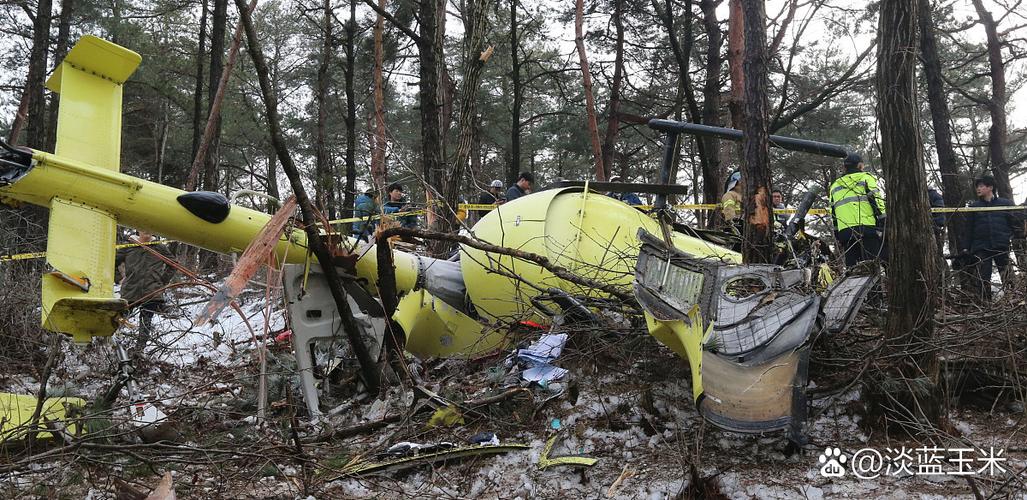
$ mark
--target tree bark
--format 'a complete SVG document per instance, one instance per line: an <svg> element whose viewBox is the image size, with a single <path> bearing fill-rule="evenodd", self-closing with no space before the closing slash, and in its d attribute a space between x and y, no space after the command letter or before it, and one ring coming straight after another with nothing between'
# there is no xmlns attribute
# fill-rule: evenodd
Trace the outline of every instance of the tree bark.
<svg viewBox="0 0 1027 500"><path fill-rule="evenodd" d="M602 146L602 164L604 168L604 178L608 178L613 170L612 166L615 153L616 140L619 130L619 123L618 115L621 98L621 91L624 69L624 29L622 9L623 0L614 0L614 6L613 19L615 27L615 49L614 74L611 89L609 105L609 113L605 136ZM670 33L671 38L676 40L675 33ZM685 79L680 84L686 84L687 80L687 73ZM684 69L687 71L687 64Z"/></svg>
<svg viewBox="0 0 1027 500"><path fill-rule="evenodd" d="M196 58L196 67L193 106L192 155L195 158L199 149L202 136L202 125L203 121L202 116L204 68L204 57L206 53L206 33L208 10L208 4L207 0L201 0L201 11L200 26Z"/></svg>
<svg viewBox="0 0 1027 500"><path fill-rule="evenodd" d="M318 203L322 204L321 210L328 214L329 219L334 220L337 214L337 205L335 201L335 180L327 143L327 126L328 108L327 99L329 80L328 72L333 48L333 29L332 9L330 0L323 0L322 5L323 12L322 41L320 60L316 76L316 83L315 100L317 111L315 142L316 163L315 168L317 181L315 185L315 197Z"/></svg>
<svg viewBox="0 0 1027 500"><path fill-rule="evenodd" d="M892 243L894 251L890 252L887 285L888 307L886 353L899 355L898 365L886 367L887 376L904 379L903 387L915 388L903 397L890 393L881 400L886 411L900 411L906 420L936 422L938 415L932 397L920 397L931 393L937 382L937 359L931 345L935 304L934 288L937 283L934 239L932 233L918 117L915 68L917 49L916 44L917 0L885 0L881 2L876 89L878 100L877 112L881 134L882 165L888 190L887 203L888 221L885 238ZM897 397L902 399L900 404L891 404Z"/></svg>
<svg viewBox="0 0 1027 500"><path fill-rule="evenodd" d="M708 41L707 45L706 72L703 89L702 123L707 125L720 126L721 90L720 80L723 64L723 58L720 52L723 42L716 10L722 0L701 0L700 6L704 16L704 27ZM712 137L704 137L699 139L704 145L701 151L705 153L700 158L702 165L704 203L719 203L723 182L719 141ZM709 225L714 224L714 218L710 216Z"/></svg>
<svg viewBox="0 0 1027 500"><path fill-rule="evenodd" d="M460 105L458 142L453 171L449 177L445 192L455 201L468 166L474 143L477 113L476 104L482 70L491 54L491 50L484 52L485 37L488 30L488 4L486 0L467 0L464 15L466 29L465 42L464 71L460 94Z"/></svg>
<svg viewBox="0 0 1027 500"><path fill-rule="evenodd" d="M320 238L317 214L303 186L301 175L289 152L280 124L277 108L277 98L270 82L268 67L250 17L250 12L244 0L234 0L241 16L240 20L245 29L250 54L257 74L266 111L272 144L289 180L301 212L309 246L322 268L340 317L344 331L361 367L362 374L369 393L376 394L380 385L380 375L356 326L348 300L329 250Z"/></svg>
<svg viewBox="0 0 1027 500"><path fill-rule="evenodd" d="M374 33L374 132L372 136L371 167L372 183L380 192L384 190L387 176L385 161L385 154L387 146L384 118L383 60L384 56L383 40L384 26L384 17L379 13L375 24ZM379 6L383 11L385 7L385 0L378 0Z"/></svg>
<svg viewBox="0 0 1027 500"><path fill-rule="evenodd" d="M33 27L33 41L29 61L28 75L26 83L26 91L28 96L27 111L27 135L25 143L28 147L36 149L43 149L48 142L46 132L46 103L44 92L49 50L52 0L38 0Z"/></svg>
<svg viewBox="0 0 1027 500"><path fill-rule="evenodd" d="M593 93L593 85L586 53L583 30L584 14L583 0L576 0L575 35L575 42L580 63L583 80L583 87L586 103L586 120L591 140L595 164L596 181L606 181L605 169L603 163L603 158L597 123Z"/></svg>
<svg viewBox="0 0 1027 500"><path fill-rule="evenodd" d="M744 86L744 104L742 182L745 195L743 201L745 222L742 246L743 261L750 263L772 263L774 250L771 199L771 178L769 166L769 105L766 90L768 86L766 20L764 0L741 0L745 28L744 65L745 77Z"/></svg>
<svg viewBox="0 0 1027 500"><path fill-rule="evenodd" d="M506 170L506 177L507 185L513 185L516 181L520 171L521 151L521 115L523 103L523 94L521 74L520 48L518 38L518 23L517 18L518 0L510 0L510 31L511 71L513 98L511 109L511 135L510 158Z"/></svg>
<svg viewBox="0 0 1027 500"><path fill-rule="evenodd" d="M70 34L71 17L74 16L75 0L62 0L61 5L61 11L54 57L54 67L59 66L67 53ZM57 128L56 126L57 122L59 106L59 96L55 93L50 96L48 108L47 129L47 142L45 148L48 151L54 151L56 146Z"/></svg>
<svg viewBox="0 0 1027 500"><path fill-rule="evenodd" d="M355 71L355 65L356 7L357 0L350 0L350 9L349 18L346 25L346 61L344 74L347 109L345 124L347 128L346 147L346 177L342 209L344 214L355 205L356 159L356 99L354 87ZM376 108L378 104L377 87L376 89ZM378 63L378 54L376 53L376 67Z"/></svg>
<svg viewBox="0 0 1027 500"><path fill-rule="evenodd" d="M1002 57L1002 42L999 38L996 22L990 12L986 10L981 0L971 0L985 29L987 37L987 47L991 81L992 94L987 106L991 120L991 126L989 130L989 158L999 196L1013 200L1013 192L1010 181L1009 166L1006 160L1005 147L1008 129L1005 108L1007 98L1004 65Z"/></svg>
<svg viewBox="0 0 1027 500"><path fill-rule="evenodd" d="M742 129L745 73L743 69L743 54L746 44L744 22L744 13L741 0L729 0L728 47L728 60L730 75L731 90L729 102L729 107L731 118L732 128Z"/></svg>
<svg viewBox="0 0 1027 500"><path fill-rule="evenodd" d="M455 217L451 211L439 206L455 199L455 193L445 193L449 173L446 163L446 144L444 132L447 122L444 111L445 93L444 84L444 32L440 29L441 19L445 14L445 0L420 0L419 34L416 40L419 51L419 66L420 72L419 87L423 176L429 184L426 189L443 189L439 194L425 197L436 202L429 208L428 225L432 230L447 231L452 228ZM450 246L436 241L429 245L429 252L437 256L447 253Z"/></svg>
<svg viewBox="0 0 1027 500"><path fill-rule="evenodd" d="M224 42L227 25L227 10L228 0L214 0L214 9L212 15L211 38L211 51L210 55L208 96L223 95L228 82L222 83L220 77L225 66L224 61ZM204 166L203 183L204 189L211 191L216 190L217 178L217 172L221 127L220 119L213 119L213 133L209 139L209 149ZM208 102L208 115L214 108L214 98Z"/></svg>
<svg viewBox="0 0 1027 500"><path fill-rule="evenodd" d="M970 197L969 188L969 181L959 167L952 143L949 109L942 74L930 1L926 0L918 0L918 15L920 34L920 47L931 115L933 132L946 207L960 207ZM950 248L955 249L963 248L960 243L964 236L964 218L957 216L947 218L948 233Z"/></svg>

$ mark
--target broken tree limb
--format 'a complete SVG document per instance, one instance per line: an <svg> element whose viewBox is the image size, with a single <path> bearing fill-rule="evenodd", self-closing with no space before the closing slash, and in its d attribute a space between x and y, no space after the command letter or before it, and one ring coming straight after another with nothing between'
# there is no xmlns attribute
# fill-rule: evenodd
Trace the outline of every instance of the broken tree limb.
<svg viewBox="0 0 1027 500"><path fill-rule="evenodd" d="M233 270L195 321L194 324L203 324L216 318L225 307L243 290L245 286L261 267L271 257L276 246L290 219L295 212L296 204L295 197L290 197L268 222L257 236L251 242L237 262Z"/></svg>
<svg viewBox="0 0 1027 500"><path fill-rule="evenodd" d="M269 72L251 17L244 0L235 0L246 34L250 55L257 73L263 101L265 105L272 145L281 164L288 178L301 211L309 248L316 257L321 267L333 298L345 333L351 347L359 362L364 381L370 393L376 393L380 385L380 375L358 330L346 295L342 288L341 279L335 267L330 253L321 239L314 208L302 183L301 175L289 152L281 129L277 106L277 97L270 83Z"/></svg>
<svg viewBox="0 0 1027 500"><path fill-rule="evenodd" d="M377 238L386 239L392 236L406 236L426 239L443 240L462 244L482 251L509 256L534 263L545 269L563 280L582 286L600 290L618 299L631 302L635 300L632 294L608 283L604 283L580 276L559 265L553 263L545 256L510 248L498 246L468 237L456 234L433 231L399 227L393 227L380 232Z"/></svg>

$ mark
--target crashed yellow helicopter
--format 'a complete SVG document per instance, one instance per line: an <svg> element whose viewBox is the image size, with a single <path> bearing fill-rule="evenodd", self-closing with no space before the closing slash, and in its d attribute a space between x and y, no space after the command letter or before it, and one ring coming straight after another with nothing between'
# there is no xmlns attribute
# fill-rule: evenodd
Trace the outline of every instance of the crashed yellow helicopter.
<svg viewBox="0 0 1027 500"><path fill-rule="evenodd" d="M826 328L840 331L870 284L867 280L845 281L826 299L799 286L810 279L806 271L769 265L740 265L740 255L697 236L678 231L613 198L574 186L547 190L510 202L482 217L471 229L475 239L537 254L573 272L635 292L652 335L690 363L694 398L705 418L726 429L754 432L787 429L798 432L805 415L805 377L811 336L826 327L821 314L828 315ZM46 260L51 271L42 276L42 323L45 328L71 335L78 342L112 334L127 303L113 295L116 227L120 224L218 252L242 252L272 216L229 203L223 195L207 192L187 192L119 173L122 88L142 59L138 54L97 37L85 36L73 47L46 85L60 96L56 152L49 153L6 146L0 153L0 200L9 203L30 203L51 209ZM446 261L394 250L397 286L402 298L393 319L405 330L407 351L419 356L473 357L505 347L509 328L519 319L542 313L539 301L553 300L548 290L592 298L603 294L571 285L535 263L463 246L457 259ZM313 372L312 341L341 335L335 304L307 251L305 233L297 230L282 236L275 251L287 263L284 282L305 400L311 417L320 414ZM379 351L386 320L374 293L377 276L376 246L349 241L357 258L347 274L361 278L346 285L355 319L373 351ZM667 186L670 165L680 133L702 133L738 141L740 131L654 119L650 126L667 134L662 184ZM776 147L844 158L843 147L772 135ZM739 283L751 290L744 296L730 292ZM658 208L666 203L666 193L658 198Z"/></svg>

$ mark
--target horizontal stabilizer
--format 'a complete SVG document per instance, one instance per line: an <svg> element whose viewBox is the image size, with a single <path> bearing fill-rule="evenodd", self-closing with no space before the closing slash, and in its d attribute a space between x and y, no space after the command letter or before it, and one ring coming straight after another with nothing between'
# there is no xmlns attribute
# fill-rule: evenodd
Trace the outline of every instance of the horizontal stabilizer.
<svg viewBox="0 0 1027 500"><path fill-rule="evenodd" d="M43 326L47 329L73 335L76 342L86 342L93 336L109 336L117 329L116 317L127 305L123 299L115 299L113 295L116 221L104 212L56 197L51 203L47 253L47 261L53 272L43 276L42 286L43 302Z"/></svg>

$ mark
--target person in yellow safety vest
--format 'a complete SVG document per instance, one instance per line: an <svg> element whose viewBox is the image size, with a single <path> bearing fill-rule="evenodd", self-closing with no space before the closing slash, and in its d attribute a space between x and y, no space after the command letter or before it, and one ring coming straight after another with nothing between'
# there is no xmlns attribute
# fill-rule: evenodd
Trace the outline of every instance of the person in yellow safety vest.
<svg viewBox="0 0 1027 500"><path fill-rule="evenodd" d="M864 171L865 166L860 155L851 152L844 160L846 174L834 181L830 187L829 197L832 214L835 224L837 239L844 253L846 266L851 267L862 261L887 258L887 250L883 235L883 226L885 219L885 204L884 197L878 186L878 179Z"/></svg>
<svg viewBox="0 0 1027 500"><path fill-rule="evenodd" d="M743 208L742 203L741 185L740 181L742 173L735 171L729 178L725 186L726 190L721 200L721 206L723 217L726 223L731 226L738 226L741 220Z"/></svg>

